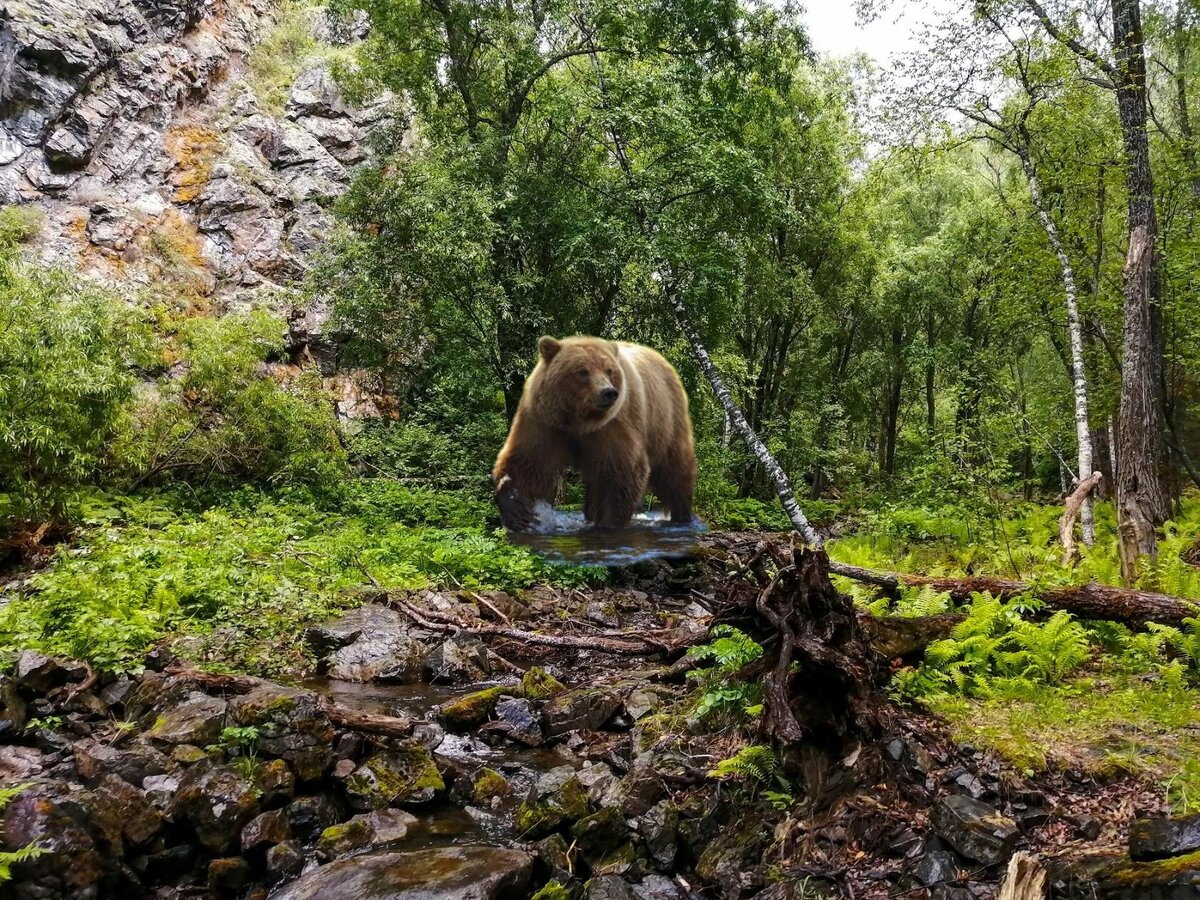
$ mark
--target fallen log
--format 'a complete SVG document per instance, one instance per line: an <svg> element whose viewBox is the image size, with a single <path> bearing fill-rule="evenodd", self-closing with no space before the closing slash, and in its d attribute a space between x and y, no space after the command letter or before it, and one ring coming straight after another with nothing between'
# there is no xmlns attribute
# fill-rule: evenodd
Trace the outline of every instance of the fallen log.
<svg viewBox="0 0 1200 900"><path fill-rule="evenodd" d="M314 693L320 706L333 724L358 732L388 737L407 738L412 736L413 720L366 712L338 704L321 695ZM178 665L167 670L168 674L186 677L203 686L237 694L246 694L264 686L285 687L266 679L249 676L229 675L199 671Z"/></svg>
<svg viewBox="0 0 1200 900"><path fill-rule="evenodd" d="M936 591L950 593L955 600L966 600L975 592L986 592L1004 600L1029 593L1037 597L1050 609L1067 611L1080 618L1110 620L1137 627L1152 623L1180 626L1186 619L1200 617L1200 603L1175 596L1093 583L1072 586L1040 587L1023 582L987 576L977 576L962 578L934 577L879 571L831 561L829 569L831 573L881 587L890 592L896 592L902 587L930 587Z"/></svg>

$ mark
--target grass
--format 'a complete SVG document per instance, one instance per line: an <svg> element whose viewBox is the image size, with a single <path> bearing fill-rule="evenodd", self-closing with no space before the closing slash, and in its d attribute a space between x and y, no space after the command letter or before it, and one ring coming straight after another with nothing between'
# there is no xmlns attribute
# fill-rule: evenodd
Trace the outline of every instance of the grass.
<svg viewBox="0 0 1200 900"><path fill-rule="evenodd" d="M1075 768L1100 777L1129 772L1161 783L1168 802L1180 813L1200 812L1200 700L1194 687L1172 676L1120 673L1111 669L1061 684L1037 685L1025 683L981 700L950 696L930 701L929 708L949 721L957 739L996 752L1016 767L1029 773L1050 768Z"/></svg>
<svg viewBox="0 0 1200 900"><path fill-rule="evenodd" d="M578 584L600 577L595 570L551 566L486 527L490 508L468 497L410 489L391 482L351 482L334 501L319 501L302 493L235 492L207 504L184 502L179 495L153 494L136 497L94 497L83 510L85 525L75 543L61 546L48 567L32 577L33 593L10 596L0 610L0 651L34 647L49 653L85 658L105 670L135 670L148 647L171 638L178 653L211 667L275 676L303 669L311 663L304 642L304 629L362 601L356 593L369 586L361 565L388 588L496 588L514 590L539 582Z"/></svg>
<svg viewBox="0 0 1200 900"><path fill-rule="evenodd" d="M330 61L348 60L349 56L347 49L321 44L312 35L312 14L319 6L307 0L284 0L277 5L274 20L261 39L253 48L248 59L248 82L262 108L269 114L280 115L284 110L291 86L310 60L318 59Z"/></svg>

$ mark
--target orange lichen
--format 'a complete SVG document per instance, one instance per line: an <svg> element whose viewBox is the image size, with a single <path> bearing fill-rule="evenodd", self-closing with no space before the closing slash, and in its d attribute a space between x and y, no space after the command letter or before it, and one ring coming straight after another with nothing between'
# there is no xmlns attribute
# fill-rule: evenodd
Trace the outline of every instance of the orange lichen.
<svg viewBox="0 0 1200 900"><path fill-rule="evenodd" d="M212 168L222 149L222 141L219 132L208 126L189 124L173 126L167 133L164 140L165 148L176 164L169 179L175 188L174 197L178 203L187 203L196 199L211 176Z"/></svg>

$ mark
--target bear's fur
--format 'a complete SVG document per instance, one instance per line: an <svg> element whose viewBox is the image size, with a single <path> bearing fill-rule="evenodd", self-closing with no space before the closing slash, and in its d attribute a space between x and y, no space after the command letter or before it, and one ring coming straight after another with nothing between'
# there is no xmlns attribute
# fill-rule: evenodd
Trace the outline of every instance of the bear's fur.
<svg viewBox="0 0 1200 900"><path fill-rule="evenodd" d="M523 531L533 524L533 502L553 503L565 468L574 467L583 477L585 519L602 528L625 527L650 488L669 512L673 523L691 522L696 463L686 392L673 368L660 354L644 346L579 336L560 340L545 336L538 341L540 359L526 382L518 410L492 473L497 500L506 527Z"/></svg>

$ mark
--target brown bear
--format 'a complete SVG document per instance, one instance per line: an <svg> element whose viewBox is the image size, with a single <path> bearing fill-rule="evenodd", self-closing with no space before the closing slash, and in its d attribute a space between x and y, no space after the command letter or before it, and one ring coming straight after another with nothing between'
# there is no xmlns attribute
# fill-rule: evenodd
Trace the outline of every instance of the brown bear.
<svg viewBox="0 0 1200 900"><path fill-rule="evenodd" d="M496 498L505 526L512 530L528 530L535 522L533 506L538 500L553 504L564 469L571 466L579 471L583 480L585 518L599 528L625 527L642 502L648 488L659 498L674 524L691 522L696 463L686 393L674 369L660 354L644 346L581 336L558 339L546 336L538 340L539 361L528 379L506 442L493 469Z"/></svg>

